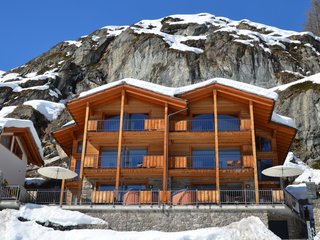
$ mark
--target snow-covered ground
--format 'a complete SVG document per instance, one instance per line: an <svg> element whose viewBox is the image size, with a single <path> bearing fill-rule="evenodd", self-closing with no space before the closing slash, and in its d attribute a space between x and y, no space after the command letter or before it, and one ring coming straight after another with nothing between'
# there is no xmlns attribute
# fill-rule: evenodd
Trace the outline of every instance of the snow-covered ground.
<svg viewBox="0 0 320 240"><path fill-rule="evenodd" d="M87 239L98 240L102 239L123 240L175 240L242 240L248 240L252 239L263 240L276 240L280 239L275 235L263 224L259 218L252 216L233 223L227 226L219 228L214 227L180 232L164 232L156 231L134 232L121 232L110 230L87 229L66 231L61 231L39 225L36 221L44 222L48 221L66 226L82 224L107 224L103 220L91 217L76 211L63 210L58 207L34 205L35 204L27 204L19 210L11 210L7 209L0 211L0 217L1 221L0 228L0 236L1 240L36 240L40 239L53 240L83 240ZM29 220L24 222L19 221L17 217L22 217Z"/></svg>

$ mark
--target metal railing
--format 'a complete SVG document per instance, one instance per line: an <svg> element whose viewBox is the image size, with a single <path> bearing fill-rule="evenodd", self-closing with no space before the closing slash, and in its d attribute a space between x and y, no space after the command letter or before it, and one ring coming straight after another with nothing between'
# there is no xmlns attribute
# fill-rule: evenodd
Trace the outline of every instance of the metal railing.
<svg viewBox="0 0 320 240"><path fill-rule="evenodd" d="M165 204L170 206L189 205L193 205L197 206L202 205L224 205L228 204L245 205L255 205L255 190L220 190L220 194L217 190L189 189L171 190L166 193L168 193L167 198L163 197L167 194L160 190L119 190L117 194L115 190L105 191L97 191L89 189L81 192L65 190L63 193L62 205L108 205L139 206L143 205L158 206ZM61 191L57 190L53 191L49 190L28 190L28 198L24 201L39 204L59 204ZM260 202L259 204L269 205L282 204L287 203L282 199L275 198L274 191L281 191L279 190L259 190Z"/></svg>
<svg viewBox="0 0 320 240"><path fill-rule="evenodd" d="M202 132L207 132L214 131L214 119L187 119L185 120L171 120L170 123L170 131L183 131ZM223 119L218 119L218 131L240 131L240 119L225 119L221 118Z"/></svg>
<svg viewBox="0 0 320 240"><path fill-rule="evenodd" d="M6 186L1 189L0 190L0 201L5 200L11 200L20 201L24 202L27 198L27 193L26 189L22 186L18 185L8 185L10 186Z"/></svg>
<svg viewBox="0 0 320 240"><path fill-rule="evenodd" d="M169 168L174 169L180 168L195 169L214 169L215 167L215 161L214 154L213 152L209 154L186 156L182 155L170 156L169 159ZM219 168L222 169L237 169L242 168L242 161L239 159L243 158L238 154L219 153L220 155L219 164Z"/></svg>
<svg viewBox="0 0 320 240"><path fill-rule="evenodd" d="M125 131L142 131L159 130L163 130L164 128L164 119L124 119L123 121L123 125L122 130ZM105 132L118 132L120 128L120 120L116 119L116 120L111 119L109 120L89 120L89 122L88 131Z"/></svg>
<svg viewBox="0 0 320 240"><path fill-rule="evenodd" d="M123 168L146 168L155 167L153 168L161 167L163 166L163 162L164 160L163 155L139 154L122 154L121 157L121 163L120 167ZM117 154L109 154L103 155L93 154L87 154L85 157L85 167L98 168L107 168L112 169L117 168Z"/></svg>

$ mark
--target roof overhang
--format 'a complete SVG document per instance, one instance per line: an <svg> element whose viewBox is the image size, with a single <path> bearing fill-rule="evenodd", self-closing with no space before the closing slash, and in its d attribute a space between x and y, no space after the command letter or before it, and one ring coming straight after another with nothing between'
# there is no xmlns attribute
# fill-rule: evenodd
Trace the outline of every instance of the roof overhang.
<svg viewBox="0 0 320 240"><path fill-rule="evenodd" d="M27 156L28 165L30 163L35 165L42 166L44 163L40 153L39 152L38 147L29 128L27 126L26 128L20 127L4 127L3 129L3 133L11 133L15 136L19 137L19 139L22 145L22 147Z"/></svg>

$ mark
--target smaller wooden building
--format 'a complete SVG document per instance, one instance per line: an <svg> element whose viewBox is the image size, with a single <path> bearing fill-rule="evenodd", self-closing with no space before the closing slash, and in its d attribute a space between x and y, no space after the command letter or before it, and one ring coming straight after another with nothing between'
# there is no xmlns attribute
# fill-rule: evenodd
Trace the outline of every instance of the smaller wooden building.
<svg viewBox="0 0 320 240"><path fill-rule="evenodd" d="M0 118L0 168L7 183L11 185L24 185L27 164L31 164L35 165L42 166L44 163L42 159L42 150L40 141L32 122L30 120L26 120L7 118Z"/></svg>

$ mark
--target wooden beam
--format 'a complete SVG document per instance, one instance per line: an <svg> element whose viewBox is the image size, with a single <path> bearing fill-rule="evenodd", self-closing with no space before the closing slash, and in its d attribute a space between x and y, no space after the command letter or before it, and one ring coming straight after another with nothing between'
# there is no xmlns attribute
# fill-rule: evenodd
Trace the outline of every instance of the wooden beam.
<svg viewBox="0 0 320 240"><path fill-rule="evenodd" d="M219 154L218 135L218 121L217 102L217 91L215 90L213 90L213 94L214 118L214 137L215 155L215 159L216 181L216 191L217 197L216 195L217 203L220 203L220 185L219 166Z"/></svg>
<svg viewBox="0 0 320 240"><path fill-rule="evenodd" d="M86 106L85 120L83 136L82 150L81 155L81 159L80 174L79 179L82 183L83 179L83 173L85 157L86 152L87 138L87 130L89 117L90 109L89 103L87 103ZM82 189L82 186L81 187Z"/></svg>
<svg viewBox="0 0 320 240"><path fill-rule="evenodd" d="M121 101L120 116L119 133L118 140L118 144L117 161L116 180L116 184L115 188L116 192L116 199L118 196L119 184L120 174L121 156L122 144L123 126L124 111L125 95L125 90L122 90L121 95Z"/></svg>
<svg viewBox="0 0 320 240"><path fill-rule="evenodd" d="M163 173L163 191L165 192L167 191L167 187L168 169L167 163L168 161L168 133L169 129L168 122L168 103L165 103L164 116L164 137L164 151L163 156L164 154ZM167 199L163 199L163 201L167 202Z"/></svg>
<svg viewBox="0 0 320 240"><path fill-rule="evenodd" d="M273 165L279 165L278 158L277 140L277 130L275 130L274 129L272 138L271 142L272 144L273 160Z"/></svg>
<svg viewBox="0 0 320 240"><path fill-rule="evenodd" d="M256 203L259 204L259 189L258 180L257 161L256 145L255 138L255 134L254 119L253 106L253 102L249 100L250 119L251 121L251 127L252 145L253 158L254 176L255 194L256 199Z"/></svg>
<svg viewBox="0 0 320 240"><path fill-rule="evenodd" d="M62 179L61 188L60 197L59 206L61 207L63 202L64 194L65 183L65 179Z"/></svg>

